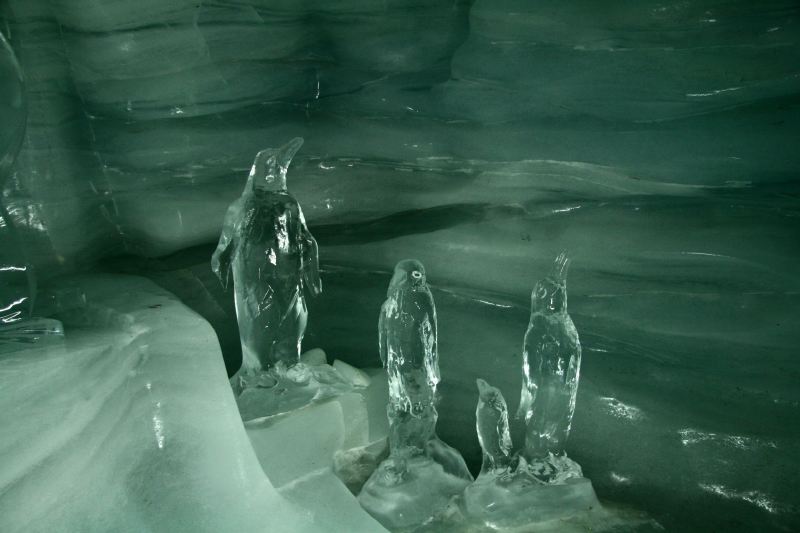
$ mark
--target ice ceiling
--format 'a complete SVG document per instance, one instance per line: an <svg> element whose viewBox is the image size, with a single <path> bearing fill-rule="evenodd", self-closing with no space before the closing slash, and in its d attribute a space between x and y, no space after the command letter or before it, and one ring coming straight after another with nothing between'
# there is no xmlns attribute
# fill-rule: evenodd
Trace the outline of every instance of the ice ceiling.
<svg viewBox="0 0 800 533"><path fill-rule="evenodd" d="M361 368L379 367L376 322L392 268L401 258L422 260L438 306L441 382L438 433L477 469L481 456L474 430L475 378L484 377L513 399L520 389L518 366L531 287L562 248L571 252L570 311L583 342L582 378L569 448L602 499L644 510L670 531L788 531L800 528L800 340L798 262L800 251L800 8L795 1L415 0L3 0L0 29L14 50L24 76L27 124L15 165L2 155L3 253L21 254L38 279L40 316L57 313L66 330L64 345L0 355L0 531L380 531L327 473L312 469L315 460L344 446L367 446L375 436L347 421L375 415L347 397L270 428L241 428L225 378L241 361L232 303L208 265L228 205L239 195L255 153L301 135L307 141L291 166L290 185L320 246L324 292L313 304L304 345ZM2 143L14 145L23 107L1 104ZM302 434L317 447L273 445ZM73 294L84 294L88 305L75 311ZM2 92L15 75L3 64ZM270 462L293 447L296 458Z"/></svg>

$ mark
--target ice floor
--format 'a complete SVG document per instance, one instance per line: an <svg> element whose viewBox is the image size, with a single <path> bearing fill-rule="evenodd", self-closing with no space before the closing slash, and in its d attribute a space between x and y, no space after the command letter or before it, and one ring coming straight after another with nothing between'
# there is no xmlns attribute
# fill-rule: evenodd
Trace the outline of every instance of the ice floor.
<svg viewBox="0 0 800 533"><path fill-rule="evenodd" d="M76 280L87 296L87 307L64 319L67 332L64 342L7 353L0 357L2 420L2 469L0 505L3 531L191 531L256 530L268 520L283 530L322 531L306 510L287 504L262 472L236 409L212 328L168 293L140 277L106 276Z"/></svg>
<svg viewBox="0 0 800 533"><path fill-rule="evenodd" d="M393 264L412 256L424 262L438 307L441 372L440 436L462 452L474 472L480 459L474 424L477 376L499 386L513 411L519 394L519 359L530 290L562 249L570 252L569 308L584 345L581 381L568 453L583 466L601 501L646 512L669 531L800 531L800 322L800 186L800 7L795 0L645 0L634 2L593 0L7 0L0 2L0 30L10 45L0 49L0 320L16 313L62 314L66 332L63 342L0 355L0 531L202 531L321 530L317 518L344 520L351 528L374 526L330 475L328 458L274 465L245 438L263 431L295 432L294 421L276 420L267 428L241 427L226 379L242 360L230 293L224 293L208 267L226 207L239 194L256 151L305 137L287 179L321 248L324 294L312 304L305 345L360 368L378 367L376 320ZM376 437L347 417L364 406L344 400L302 414L325 417L325 446L300 450L310 456ZM74 315L53 296L83 279L93 315ZM311 496L318 486L329 498Z"/></svg>
<svg viewBox="0 0 800 533"><path fill-rule="evenodd" d="M781 349L770 350L727 337L661 333L646 329L644 321L583 313L582 306L591 309L593 299L576 296L569 300L584 348L581 383L568 451L592 481L601 500L647 512L669 531L706 530L724 526L736 530L780 530L792 527L797 516L795 471L800 465L793 425L799 399L792 374L778 376L771 368L792 368ZM514 409L520 387L519 354L528 316L527 302L506 299L492 293L469 293L457 288L437 287L432 277L439 318L440 365L442 374L439 435L462 452L475 473L480 465L480 450L474 429L475 379L482 376L500 388ZM305 345L326 347L330 354L343 354L345 361L364 368L379 365L375 317L385 296L387 273L370 273L328 265L322 276L327 291L314 305ZM208 250L197 250L150 263L150 277L185 300L220 331L234 327L232 303L227 303L207 265L194 265L194 255L204 256ZM222 346L228 360L237 358L238 343ZM715 299L714 295L682 295L689 302ZM127 261L108 263L107 268L140 268ZM631 295L602 295L602 301L631 299ZM348 316L339 313L339 301L351 302ZM753 305L758 302L758 295L750 295ZM661 302L658 293L649 297Z"/></svg>
<svg viewBox="0 0 800 533"><path fill-rule="evenodd" d="M2 435L0 445L4 465L0 479L0 523L6 532L83 531L327 531L378 532L385 530L361 510L353 495L334 473L334 454L356 448L385 446L386 414L366 407L386 405L385 378L381 372L374 373L374 384L361 394L352 393L292 414L244 427L231 392L216 339L207 322L147 279L125 276L96 276L69 280L86 294L88 306L65 317L66 339L0 355L3 386L0 392Z"/></svg>

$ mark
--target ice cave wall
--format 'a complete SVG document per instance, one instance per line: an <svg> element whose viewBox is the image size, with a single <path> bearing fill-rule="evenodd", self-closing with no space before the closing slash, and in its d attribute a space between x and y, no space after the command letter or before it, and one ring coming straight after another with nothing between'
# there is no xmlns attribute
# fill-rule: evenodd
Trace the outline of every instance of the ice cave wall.
<svg viewBox="0 0 800 533"><path fill-rule="evenodd" d="M603 495L636 504L672 525L764 524L783 529L797 521L798 415L798 221L800 10L793 1L592 2L588 1L317 1L5 0L2 23L24 70L29 107L27 132L16 169L3 194L42 279L77 270L123 267L147 273L221 323L230 330L230 312L214 306L218 290L205 270L206 247L216 240L226 205L237 195L254 152L300 134L307 140L289 179L321 247L328 291L317 307L309 338L363 366L375 365L375 319L389 269L397 260L414 255L426 263L440 306L443 385L442 435L475 457L475 435L465 435L474 402L473 382L491 359L495 382L513 399L519 383L516 368L529 288L561 248L572 253L571 308L587 350L571 449Z"/></svg>

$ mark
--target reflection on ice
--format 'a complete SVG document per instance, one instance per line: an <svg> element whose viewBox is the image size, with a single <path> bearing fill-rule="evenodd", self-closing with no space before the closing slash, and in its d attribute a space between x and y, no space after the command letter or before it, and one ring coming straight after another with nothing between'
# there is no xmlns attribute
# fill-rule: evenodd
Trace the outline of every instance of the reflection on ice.
<svg viewBox="0 0 800 533"><path fill-rule="evenodd" d="M616 483L621 484L629 484L631 481L629 477L624 476L612 471L612 472L609 473L610 478Z"/></svg>
<svg viewBox="0 0 800 533"><path fill-rule="evenodd" d="M727 499L737 499L745 501L771 513L777 512L778 508L774 501L759 491L750 491L738 492L727 488L722 485L700 483L699 487L706 491L720 496Z"/></svg>
<svg viewBox="0 0 800 533"><path fill-rule="evenodd" d="M619 418L635 421L644 417L642 410L637 407L627 404L613 397L601 397L600 400L606 404L609 413Z"/></svg>
<svg viewBox="0 0 800 533"><path fill-rule="evenodd" d="M705 432L690 428L686 428L678 430L683 445L687 446L706 442L725 445L744 450L748 450L762 448L777 448L776 442L761 440L757 438L738 435L733 435L719 434L711 432Z"/></svg>

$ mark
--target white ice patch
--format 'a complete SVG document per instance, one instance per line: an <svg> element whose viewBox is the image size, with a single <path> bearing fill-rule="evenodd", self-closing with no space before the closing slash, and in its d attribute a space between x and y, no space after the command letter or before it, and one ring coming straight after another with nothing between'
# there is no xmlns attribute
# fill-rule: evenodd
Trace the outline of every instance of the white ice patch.
<svg viewBox="0 0 800 533"><path fill-rule="evenodd" d="M276 236L278 243L278 247L281 252L288 253L289 249L289 239L287 227L287 218L286 214L281 214L278 218L277 222L278 222L276 229Z"/></svg>
<svg viewBox="0 0 800 533"><path fill-rule="evenodd" d="M641 420L644 416L644 414L640 408L625 403L613 397L601 397L600 399L606 406L609 413L616 417L633 421Z"/></svg>
<svg viewBox="0 0 800 533"><path fill-rule="evenodd" d="M611 473L610 471L610 477L615 483L622 484L630 484L631 481L629 477L623 476L612 471Z"/></svg>
<svg viewBox="0 0 800 533"><path fill-rule="evenodd" d="M721 434L710 432L705 432L690 428L685 428L678 430L683 445L686 446L707 442L712 442L725 445L744 450L751 450L759 448L777 448L776 443L771 441L764 441L751 437L736 435Z"/></svg>
<svg viewBox="0 0 800 533"><path fill-rule="evenodd" d="M731 490L722 485L716 484L708 484L700 483L699 487L704 490L723 497L727 499L736 499L745 501L763 509L771 513L777 512L777 504L761 492L755 491L749 491L739 492Z"/></svg>
<svg viewBox="0 0 800 533"><path fill-rule="evenodd" d="M165 445L164 424L162 419L159 414L158 409L152 418L153 424L153 428L156 440L157 447L160 449L163 449ZM157 409L160 408L160 401L157 405Z"/></svg>

